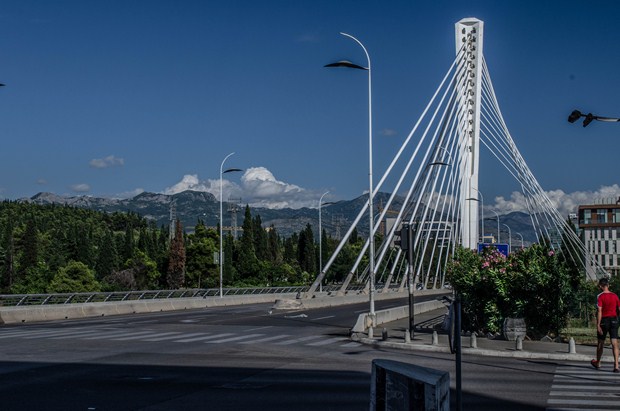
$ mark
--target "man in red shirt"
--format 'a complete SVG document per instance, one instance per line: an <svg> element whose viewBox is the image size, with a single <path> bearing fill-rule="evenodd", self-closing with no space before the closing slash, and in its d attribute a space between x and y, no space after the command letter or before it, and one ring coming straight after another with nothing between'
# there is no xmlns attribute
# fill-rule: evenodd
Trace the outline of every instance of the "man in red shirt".
<svg viewBox="0 0 620 411"><path fill-rule="evenodd" d="M600 361L602 354L607 333L609 333L612 346L612 350L614 361L614 373L619 373L618 364L619 357L618 336L618 315L620 315L620 300L618 296L609 290L609 279L604 277L599 280L598 286L602 291L597 297L597 345L596 360L591 361L592 366L596 368L600 368Z"/></svg>

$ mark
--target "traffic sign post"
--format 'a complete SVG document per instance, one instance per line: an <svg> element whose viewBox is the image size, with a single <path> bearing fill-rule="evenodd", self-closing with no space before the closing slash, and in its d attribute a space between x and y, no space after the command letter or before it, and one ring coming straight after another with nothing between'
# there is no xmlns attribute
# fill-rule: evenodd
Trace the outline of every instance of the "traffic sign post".
<svg viewBox="0 0 620 411"><path fill-rule="evenodd" d="M457 411L462 411L461 362L462 364L461 351L461 303L460 296L455 292L455 298L450 306L450 313L449 311L450 318L448 334L451 352L456 355L455 361L456 385L456 399Z"/></svg>
<svg viewBox="0 0 620 411"><path fill-rule="evenodd" d="M404 254L407 262L408 299L409 305L409 330L411 341L414 337L415 322L414 321L414 290L412 270L413 250L413 236L412 234L411 225L404 223L398 232L394 233L396 238L394 242L396 246L400 248Z"/></svg>

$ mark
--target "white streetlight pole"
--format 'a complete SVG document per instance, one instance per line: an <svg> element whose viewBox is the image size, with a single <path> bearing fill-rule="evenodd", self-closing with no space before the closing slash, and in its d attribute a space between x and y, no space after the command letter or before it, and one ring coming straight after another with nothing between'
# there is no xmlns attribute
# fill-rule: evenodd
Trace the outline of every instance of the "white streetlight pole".
<svg viewBox="0 0 620 411"><path fill-rule="evenodd" d="M517 234L520 238L521 242L521 249L525 248L524 247L523 242L523 236L518 232L516 232L516 236Z"/></svg>
<svg viewBox="0 0 620 411"><path fill-rule="evenodd" d="M369 158L369 199L368 203L369 207L368 211L369 217L369 289L369 314L372 320L373 327L375 324L375 267L374 233L373 198L373 166L372 162L373 158L372 149L372 91L371 68L371 61L368 53L364 45L355 37L346 33L342 32L340 34L353 40L363 49L367 59L367 67L360 66L347 61L341 61L324 66L327 67L346 67L364 70L368 70L368 106Z"/></svg>
<svg viewBox="0 0 620 411"><path fill-rule="evenodd" d="M499 216L497 212L493 210L490 210L496 215L497 221L497 234L498 236L497 243L500 243L500 221Z"/></svg>
<svg viewBox="0 0 620 411"><path fill-rule="evenodd" d="M476 191L480 197L481 201L481 231L482 229L481 238L481 242L484 243L484 199L482 194L477 188L473 187L471 188Z"/></svg>
<svg viewBox="0 0 620 411"><path fill-rule="evenodd" d="M239 171L243 171L240 169L234 168L223 170L224 163L228 158L234 154L234 151L225 157L221 164L220 169L220 182L219 186L220 192L220 218L219 241L219 290L220 298L224 297L223 296L223 262L224 264L223 255L223 174L230 172Z"/></svg>
<svg viewBox="0 0 620 411"><path fill-rule="evenodd" d="M330 192L326 190L326 192L322 194L319 200L319 255L319 272L322 271L323 266L322 263L322 218L321 213L322 205L322 201L325 195L326 195ZM322 280L319 284L319 292L322 292Z"/></svg>
<svg viewBox="0 0 620 411"><path fill-rule="evenodd" d="M512 253L511 252L511 231L510 227L506 224L501 224L504 226L508 229L509 239L509 245L508 254Z"/></svg>

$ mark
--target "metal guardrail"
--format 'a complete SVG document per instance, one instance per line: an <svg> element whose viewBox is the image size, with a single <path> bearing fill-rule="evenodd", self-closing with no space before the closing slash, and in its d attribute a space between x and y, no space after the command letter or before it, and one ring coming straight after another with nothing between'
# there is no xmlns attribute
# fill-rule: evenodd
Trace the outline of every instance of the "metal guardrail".
<svg viewBox="0 0 620 411"><path fill-rule="evenodd" d="M184 298L198 298L215 297L221 295L218 287L208 289L164 290L152 290L117 292L71 293L51 294L6 294L0 295L0 306L28 306L43 305L110 302L165 299ZM309 286L293 286L287 287L241 288L222 288L223 296L253 295L260 294L280 294L303 293L309 290ZM339 285L323 286L323 292L334 292L340 289ZM350 286L348 290L361 290L365 286Z"/></svg>

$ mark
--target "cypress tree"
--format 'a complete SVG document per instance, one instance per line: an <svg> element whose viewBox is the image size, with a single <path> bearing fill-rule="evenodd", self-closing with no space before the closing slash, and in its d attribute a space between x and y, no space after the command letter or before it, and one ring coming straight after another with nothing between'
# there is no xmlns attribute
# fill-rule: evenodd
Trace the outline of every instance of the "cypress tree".
<svg viewBox="0 0 620 411"><path fill-rule="evenodd" d="M101 279L111 274L119 268L118 254L116 248L116 243L113 236L113 233L108 229L100 240L99 248L99 252L95 266L96 270L97 278Z"/></svg>
<svg viewBox="0 0 620 411"><path fill-rule="evenodd" d="M272 224L270 227L268 234L268 258L272 263L279 264L282 262L282 253L280 245L280 240L278 234L274 225Z"/></svg>
<svg viewBox="0 0 620 411"><path fill-rule="evenodd" d="M257 215L254 220L252 225L253 229L254 241L255 250L257 259L261 261L269 260L269 249L268 242L267 233L262 226L262 223L260 215Z"/></svg>
<svg viewBox="0 0 620 411"><path fill-rule="evenodd" d="M299 237L298 250L297 248L298 261L301 269L309 273L314 273L316 269L316 259L314 243L314 236L310 224L307 224L306 229L301 232Z"/></svg>
<svg viewBox="0 0 620 411"><path fill-rule="evenodd" d="M20 278L25 276L28 269L36 266L38 261L39 254L38 239L38 232L33 216L27 220L21 243L22 254L20 259L18 275Z"/></svg>
<svg viewBox="0 0 620 411"><path fill-rule="evenodd" d="M240 277L244 279L246 278L253 277L256 273L258 262L254 245L253 230L253 223L249 205L246 205L244 222L243 223L243 231L240 242L238 260L238 265L237 265Z"/></svg>
<svg viewBox="0 0 620 411"><path fill-rule="evenodd" d="M284 256L283 254L284 261L291 264L296 262L297 260L296 246L299 240L299 237L297 233L295 233L290 237L284 240L284 246Z"/></svg>
<svg viewBox="0 0 620 411"><path fill-rule="evenodd" d="M170 289L177 289L183 287L185 280L185 270L186 256L182 226L182 223L177 218L175 228L175 235L171 242L170 249L170 255L167 276L167 284Z"/></svg>
<svg viewBox="0 0 620 411"><path fill-rule="evenodd" d="M123 261L127 261L133 257L134 250L135 244L134 246L133 228L131 222L127 221L125 232L123 247L121 253L121 257Z"/></svg>
<svg viewBox="0 0 620 411"><path fill-rule="evenodd" d="M2 270L0 273L0 289L6 293L13 283L15 275L14 269L14 259L15 249L13 233L13 221L10 215L5 227L5 231L3 237L2 246L4 253Z"/></svg>

